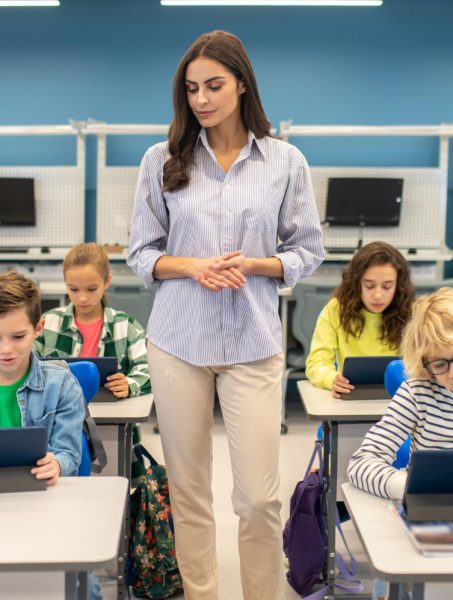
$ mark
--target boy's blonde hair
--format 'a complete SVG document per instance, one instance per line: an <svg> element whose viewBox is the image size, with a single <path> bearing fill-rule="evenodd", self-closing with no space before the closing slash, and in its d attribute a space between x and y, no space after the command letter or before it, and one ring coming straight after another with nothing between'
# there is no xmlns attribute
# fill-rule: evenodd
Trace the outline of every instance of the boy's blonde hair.
<svg viewBox="0 0 453 600"><path fill-rule="evenodd" d="M441 354L450 348L453 352L453 288L444 287L439 289L430 295L418 298L414 304L412 317L405 329L401 348L401 352L406 371L411 377L425 379L433 378L423 365L423 361L427 358Z"/></svg>
<svg viewBox="0 0 453 600"><path fill-rule="evenodd" d="M3 316L14 310L25 308L29 319L34 328L36 327L41 317L41 307L40 294L37 285L30 279L14 271L10 271L0 275L0 316Z"/></svg>
<svg viewBox="0 0 453 600"><path fill-rule="evenodd" d="M110 275L109 261L107 253L103 247L93 241L89 243L81 243L72 247L66 255L63 262L63 271L64 276L68 270L74 267L80 267L88 265L93 265L106 284L108 282ZM102 299L103 303L108 303L105 293Z"/></svg>

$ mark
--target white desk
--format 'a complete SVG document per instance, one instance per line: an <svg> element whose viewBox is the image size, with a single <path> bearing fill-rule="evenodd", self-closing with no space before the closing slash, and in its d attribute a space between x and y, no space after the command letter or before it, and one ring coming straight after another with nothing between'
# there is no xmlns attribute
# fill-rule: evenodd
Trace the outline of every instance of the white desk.
<svg viewBox="0 0 453 600"><path fill-rule="evenodd" d="M115 425L118 429L118 475L127 477L130 481L130 476L132 429L134 423L147 422L153 405L153 394L147 394L112 402L91 402L89 406L90 413L97 425Z"/></svg>
<svg viewBox="0 0 453 600"><path fill-rule="evenodd" d="M325 512L327 521L328 539L326 562L326 577L329 597L342 598L334 590L335 576L335 514L337 498L338 454L339 425L366 423L367 424L377 422L383 415L390 400L347 401L333 398L330 390L321 389L314 386L309 381L298 381L298 390L309 420L321 420L323 425L323 444L324 474L328 482Z"/></svg>
<svg viewBox="0 0 453 600"><path fill-rule="evenodd" d="M46 491L0 494L0 572L33 571L65 571L65 600L87 599L87 572L102 567L111 567L116 559L120 540L128 490L127 479L118 477L93 478L76 477L72 478L61 478L56 486L49 487ZM77 580L80 584L77 592Z"/></svg>
<svg viewBox="0 0 453 600"><path fill-rule="evenodd" d="M376 422L381 418L385 411L390 399L376 400L345 400L333 398L330 390L318 388L313 385L308 381L298 381L298 388L304 407L308 417L313 420L344 422Z"/></svg>
<svg viewBox="0 0 453 600"><path fill-rule="evenodd" d="M146 422L149 417L153 403L153 394L147 394L113 402L93 402L89 405L90 413L97 425L115 425L118 430L118 475L126 477L129 483L130 491L131 470L132 430L134 423ZM127 502L124 520L124 529L118 557L118 598L125 598L126 592L124 574L128 551L129 521L129 506Z"/></svg>
<svg viewBox="0 0 453 600"><path fill-rule="evenodd" d="M92 416L98 424L124 424L138 422L143 422L147 421L153 404L153 394L150 393L120 400L113 402L94 402L90 403L90 412Z"/></svg>
<svg viewBox="0 0 453 600"><path fill-rule="evenodd" d="M453 556L437 558L423 556L414 546L404 531L402 526L391 513L388 507L389 501L364 492L345 482L342 487L347 506L355 527L368 557L371 566L376 575L385 580L390 582L390 600L398 599L398 583L414 583L413 600L420 600L424 598L425 592L425 584L429 582L453 582ZM453 598L453 584L447 597L443 594L443 598ZM440 594L436 594L437 600L441 600Z"/></svg>

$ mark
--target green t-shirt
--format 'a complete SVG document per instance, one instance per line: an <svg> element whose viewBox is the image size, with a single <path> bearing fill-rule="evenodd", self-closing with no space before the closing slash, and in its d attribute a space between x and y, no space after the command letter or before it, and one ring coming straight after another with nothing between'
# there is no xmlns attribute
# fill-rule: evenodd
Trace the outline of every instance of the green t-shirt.
<svg viewBox="0 0 453 600"><path fill-rule="evenodd" d="M20 409L17 400L17 391L23 384L28 374L28 370L16 383L9 385L0 385L0 428L22 427L22 421Z"/></svg>

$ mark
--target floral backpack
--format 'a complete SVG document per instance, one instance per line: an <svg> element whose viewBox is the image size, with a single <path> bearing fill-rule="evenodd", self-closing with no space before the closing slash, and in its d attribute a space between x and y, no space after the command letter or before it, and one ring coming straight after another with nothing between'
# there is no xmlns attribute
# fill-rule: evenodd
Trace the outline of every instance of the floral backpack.
<svg viewBox="0 0 453 600"><path fill-rule="evenodd" d="M143 467L143 477L131 496L130 503L130 522L129 553L127 571L127 584L133 588L133 592L136 597L158 600L167 598L182 591L182 579L178 568L175 551L173 523L169 497L167 476L165 467L158 464L143 446L139 445L133 448L139 462ZM147 457L151 466L146 470L143 457Z"/></svg>

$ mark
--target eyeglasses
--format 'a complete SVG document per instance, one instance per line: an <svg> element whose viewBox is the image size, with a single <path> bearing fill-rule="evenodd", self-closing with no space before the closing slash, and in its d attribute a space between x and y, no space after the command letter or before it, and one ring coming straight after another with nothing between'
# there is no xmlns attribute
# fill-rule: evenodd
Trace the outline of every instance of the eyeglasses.
<svg viewBox="0 0 453 600"><path fill-rule="evenodd" d="M430 361L423 360L423 365L428 371L432 376L440 375L444 374L448 372L452 363L453 365L453 359L438 359Z"/></svg>

